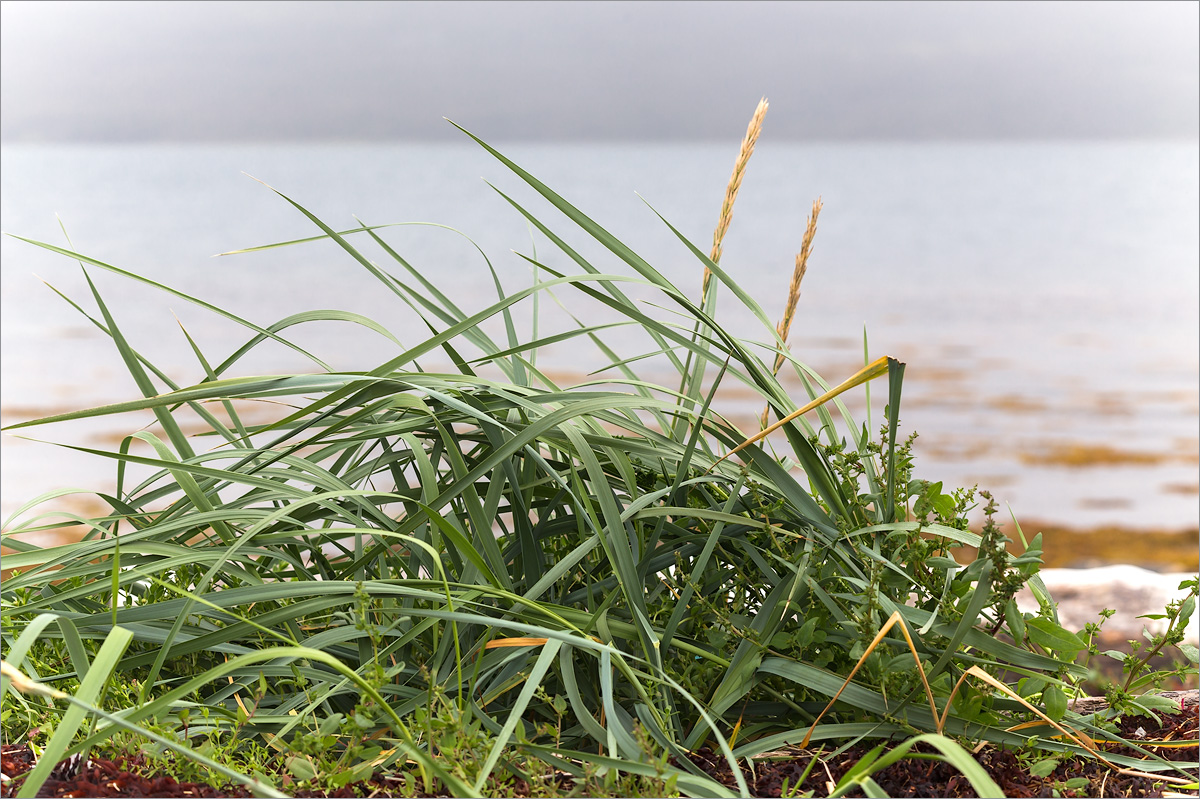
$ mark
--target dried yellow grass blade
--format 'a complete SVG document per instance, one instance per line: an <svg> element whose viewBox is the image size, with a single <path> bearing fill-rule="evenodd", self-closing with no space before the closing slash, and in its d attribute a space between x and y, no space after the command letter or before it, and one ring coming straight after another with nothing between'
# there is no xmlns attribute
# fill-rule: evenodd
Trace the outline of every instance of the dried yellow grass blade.
<svg viewBox="0 0 1200 799"><path fill-rule="evenodd" d="M240 692L234 692L233 698L240 709L249 717L252 715L251 711L245 704L240 695ZM228 682L231 686L234 684L233 676L228 676ZM228 661L228 657L226 657L226 662Z"/></svg>
<svg viewBox="0 0 1200 799"><path fill-rule="evenodd" d="M1110 767L1114 769L1118 768L1100 754L1093 739L1084 732L1069 729L1049 718L1044 712L1030 703L1006 685L976 666L971 666L961 676L952 691L938 725L938 732L941 733L948 715L954 696L968 676L975 676L1023 705L1063 735L1070 739ZM1008 732L1028 725L1021 724L1008 728Z"/></svg>
<svg viewBox="0 0 1200 799"><path fill-rule="evenodd" d="M1129 776L1139 777L1153 780L1173 783L1177 785L1192 786L1197 781L1167 775L1144 772L1132 769L1121 768L1116 771L1121 774ZM1196 794L1173 794L1176 796L1188 796L1194 798ZM1166 792L1162 794L1165 797L1171 795Z"/></svg>
<svg viewBox="0 0 1200 799"><path fill-rule="evenodd" d="M66 694L42 683L33 680L7 661L0 660L0 673L11 681L12 687L23 694L33 694L55 699L63 699L68 698Z"/></svg>
<svg viewBox="0 0 1200 799"><path fill-rule="evenodd" d="M818 407L831 399L888 371L888 356L883 356L868 365L844 382L746 440L716 461L712 468L726 459L747 447L761 440L771 433L802 415Z"/></svg>
<svg viewBox="0 0 1200 799"><path fill-rule="evenodd" d="M491 649L507 647L538 646L545 645L549 639L542 637L512 637L514 638L495 639L489 642L485 645L485 649Z"/></svg>
<svg viewBox="0 0 1200 799"><path fill-rule="evenodd" d="M512 638L495 639L485 644L485 650L507 647L538 646L545 645L549 639L544 637L510 637ZM603 643L598 637L591 636L592 639L598 643Z"/></svg>
<svg viewBox="0 0 1200 799"><path fill-rule="evenodd" d="M801 749L806 748L820 720L839 698L841 694L850 683L857 671L892 627L898 624L914 659L916 669L920 675L934 718L939 718L932 691L920 661L917 651L901 615L898 611L892 614L868 646L850 673L841 687L814 721L805 737L799 745ZM941 724L937 731L941 733Z"/></svg>

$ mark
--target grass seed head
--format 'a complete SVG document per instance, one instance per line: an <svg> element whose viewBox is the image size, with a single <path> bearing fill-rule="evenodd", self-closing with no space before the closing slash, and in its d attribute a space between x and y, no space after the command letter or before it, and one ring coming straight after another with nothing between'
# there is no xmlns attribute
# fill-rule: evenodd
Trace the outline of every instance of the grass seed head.
<svg viewBox="0 0 1200 799"><path fill-rule="evenodd" d="M806 272L816 230L818 217L823 203L819 197L813 204L804 235L800 252L796 255L794 269L790 283L784 313L777 326L777 331L786 346L799 299L801 283ZM773 372L777 374L783 363L783 354L779 353L776 358Z"/></svg>
<svg viewBox="0 0 1200 799"><path fill-rule="evenodd" d="M727 185L717 226L715 230L710 258L715 263L719 263L722 252L723 240L731 223L733 207L749 160L761 131L763 119L768 108L767 98L761 98L749 124L730 178ZM701 304L706 296L712 275L711 270L706 267L704 271Z"/></svg>

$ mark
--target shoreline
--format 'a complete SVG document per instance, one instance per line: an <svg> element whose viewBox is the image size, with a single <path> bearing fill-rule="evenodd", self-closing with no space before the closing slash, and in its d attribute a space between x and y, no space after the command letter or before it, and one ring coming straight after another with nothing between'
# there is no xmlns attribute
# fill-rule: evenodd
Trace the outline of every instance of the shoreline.
<svg viewBox="0 0 1200 799"><path fill-rule="evenodd" d="M1082 570L1111 566L1128 565L1155 572L1200 572L1200 527L1192 526L1173 529L1137 528L1118 525L1104 525L1093 527L1075 527L1032 520L1020 520L1020 526L1027 542L1040 532L1043 536L1043 569L1067 569ZM1010 521L999 526L1009 539L1008 551L1019 555L1022 549L1016 528ZM956 551L973 556L975 548L965 546ZM979 532L978 525L972 525L972 531Z"/></svg>

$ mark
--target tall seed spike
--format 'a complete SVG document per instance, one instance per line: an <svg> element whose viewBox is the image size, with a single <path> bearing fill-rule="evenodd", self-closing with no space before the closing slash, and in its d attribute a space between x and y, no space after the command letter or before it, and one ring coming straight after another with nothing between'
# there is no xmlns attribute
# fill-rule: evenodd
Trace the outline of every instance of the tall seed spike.
<svg viewBox="0 0 1200 799"><path fill-rule="evenodd" d="M719 263L722 253L723 241L730 225L733 207L749 160L761 131L763 119L769 104L764 96L759 102L749 124L730 178L728 182L718 222L715 229L710 259L713 263ZM704 271L701 296L702 308L708 293L712 272L707 266Z"/></svg>

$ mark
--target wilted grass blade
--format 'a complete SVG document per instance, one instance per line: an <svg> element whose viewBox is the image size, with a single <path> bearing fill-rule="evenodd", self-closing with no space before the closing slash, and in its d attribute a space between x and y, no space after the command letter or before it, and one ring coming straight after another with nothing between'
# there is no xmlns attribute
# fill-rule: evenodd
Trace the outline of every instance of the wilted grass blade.
<svg viewBox="0 0 1200 799"><path fill-rule="evenodd" d="M132 639L132 633L117 626L111 630L90 666L75 664L77 673L86 674L81 680L75 696L79 704L72 704L63 715L33 770L29 774L16 795L22 799L35 796L53 769L61 759L84 720L89 706L94 706L111 677L123 653Z"/></svg>
<svg viewBox="0 0 1200 799"><path fill-rule="evenodd" d="M894 612L868 645L864 652L848 675L843 685L817 717L810 728L808 733L800 744L801 748L807 747L812 733L816 728L820 720L836 702L866 660L894 625L898 624L915 662L915 667L923 683L933 717L937 719L938 713L933 694L915 646L899 612ZM937 733L941 734L943 724L939 722Z"/></svg>
<svg viewBox="0 0 1200 799"><path fill-rule="evenodd" d="M722 457L717 464L767 436L767 435L842 393L879 376L889 369L889 364L894 360L883 356L834 388L741 443Z"/></svg>

